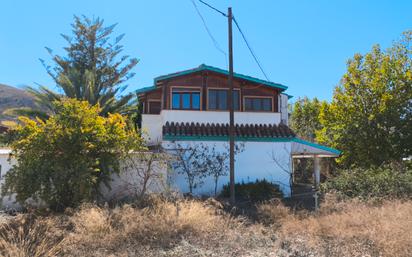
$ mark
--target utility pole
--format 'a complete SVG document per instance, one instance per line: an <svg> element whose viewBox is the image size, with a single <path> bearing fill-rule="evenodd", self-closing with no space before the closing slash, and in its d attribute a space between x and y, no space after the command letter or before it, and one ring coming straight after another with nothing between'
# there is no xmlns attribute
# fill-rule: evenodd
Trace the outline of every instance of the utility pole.
<svg viewBox="0 0 412 257"><path fill-rule="evenodd" d="M235 205L235 181L234 166L235 162L234 155L234 147L235 149L234 140L234 117L233 94L233 54L232 31L232 19L233 21L232 10L230 6L228 9L228 40L229 46L228 44L229 52L229 74L228 78L229 90L228 98L229 110L229 133L230 155L230 201L231 205Z"/></svg>

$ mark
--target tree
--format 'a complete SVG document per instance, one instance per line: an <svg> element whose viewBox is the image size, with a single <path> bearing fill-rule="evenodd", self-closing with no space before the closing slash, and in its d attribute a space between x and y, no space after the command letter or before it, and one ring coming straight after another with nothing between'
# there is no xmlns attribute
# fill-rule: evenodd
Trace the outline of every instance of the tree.
<svg viewBox="0 0 412 257"><path fill-rule="evenodd" d="M149 151L134 152L125 158L125 164L123 168L123 176L126 171L128 173L123 182L127 183L127 189L121 188L120 190L130 191L131 189L134 193L136 198L140 199L145 196L150 189L155 189L162 190L167 188L166 181L166 174L161 172L167 165L169 159L168 154L164 152L160 145Z"/></svg>
<svg viewBox="0 0 412 257"><path fill-rule="evenodd" d="M91 106L88 102L71 99L63 99L52 104L56 114L45 121L39 120L35 121L24 117L20 118L22 124L15 129L16 139L12 142L13 156L17 162L5 176L5 183L2 189L3 196L12 193L16 193L16 200L23 204L30 198L44 201L55 210L62 210L67 207L74 207L85 201L95 200L99 192L99 187L101 183L108 185L111 173L119 173L120 160L132 150L139 150L144 148L142 139L133 131L128 130L124 118L119 114L109 114L107 118L100 116L101 110L100 106Z"/></svg>
<svg viewBox="0 0 412 257"><path fill-rule="evenodd" d="M207 169L203 164L205 159L201 158L202 152L200 144L192 145L183 145L176 142L172 154L174 158L172 160L172 165L177 173L184 175L189 187L189 192L192 196L194 188L200 187L204 183L203 179L207 176Z"/></svg>
<svg viewBox="0 0 412 257"><path fill-rule="evenodd" d="M342 166L347 167L354 165L362 167L367 167L393 161L397 161L412 154L412 49L411 45L412 31L408 31L403 34L402 38L385 51L377 45L373 47L371 52L364 55L358 54L348 61L347 70L342 79L340 85L336 87L331 105L323 105L319 116L322 128L317 134L318 141L339 149L343 151L343 156L338 160Z"/></svg>
<svg viewBox="0 0 412 257"><path fill-rule="evenodd" d="M316 142L316 131L321 129L321 124L319 118L319 113L322 105L327 104L325 101L320 101L316 98L312 99L305 97L303 99L299 99L294 103L292 107L291 114L290 125L293 131L300 137L304 139L312 142Z"/></svg>
<svg viewBox="0 0 412 257"><path fill-rule="evenodd" d="M132 100L134 94L130 94L123 96L119 96L126 88L125 83L136 74L130 72L139 60L133 58L129 59L128 55L119 57L119 54L123 51L123 46L119 44L124 35L117 36L111 43L110 38L116 25L105 27L102 19L90 19L83 16L82 18L75 16L72 26L73 30L73 36L66 35L62 35L69 45L64 48L66 56L55 55L50 48L46 48L52 57L53 62L55 63L54 67L47 65L44 60L41 60L49 75L51 76L60 92L57 93L41 85L38 90L29 86L28 91L33 94L41 105L47 107L50 113L54 112L54 101L59 100L63 97L67 97L89 102L92 105L100 104L100 115L106 116L110 113L120 113L125 114L133 112L135 107Z"/></svg>

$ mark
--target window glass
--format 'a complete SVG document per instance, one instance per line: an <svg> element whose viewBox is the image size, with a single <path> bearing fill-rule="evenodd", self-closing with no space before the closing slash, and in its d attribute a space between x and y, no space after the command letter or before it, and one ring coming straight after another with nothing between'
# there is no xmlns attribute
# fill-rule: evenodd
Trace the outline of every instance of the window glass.
<svg viewBox="0 0 412 257"><path fill-rule="evenodd" d="M252 99L250 98L245 98L245 110L248 111L252 110Z"/></svg>
<svg viewBox="0 0 412 257"><path fill-rule="evenodd" d="M227 91L225 90L219 90L218 93L218 109L221 110L227 110Z"/></svg>
<svg viewBox="0 0 412 257"><path fill-rule="evenodd" d="M246 97L245 100L245 110L248 111L272 111L272 99L270 98L258 98Z"/></svg>
<svg viewBox="0 0 412 257"><path fill-rule="evenodd" d="M209 90L208 101L208 108L213 110L217 109L217 91L215 90Z"/></svg>
<svg viewBox="0 0 412 257"><path fill-rule="evenodd" d="M200 93L192 93L192 109L196 109L199 110L200 108Z"/></svg>
<svg viewBox="0 0 412 257"><path fill-rule="evenodd" d="M240 110L239 101L239 92L238 90L234 90L233 93L233 102L234 110Z"/></svg>
<svg viewBox="0 0 412 257"><path fill-rule="evenodd" d="M267 98L263 99L262 100L262 109L265 111L270 111L272 110L272 106L271 99Z"/></svg>
<svg viewBox="0 0 412 257"><path fill-rule="evenodd" d="M191 103L191 98L190 100L191 96L190 98L191 94L189 93L183 93L182 96L182 106L183 104L182 108L185 109L190 109Z"/></svg>
<svg viewBox="0 0 412 257"><path fill-rule="evenodd" d="M159 101L152 101L150 102L149 103L149 114L160 114L161 108L161 102Z"/></svg>
<svg viewBox="0 0 412 257"><path fill-rule="evenodd" d="M261 110L261 99L255 98L253 98L252 101L252 109L255 111Z"/></svg>
<svg viewBox="0 0 412 257"><path fill-rule="evenodd" d="M173 93L172 96L172 109L180 109L180 94L178 93Z"/></svg>

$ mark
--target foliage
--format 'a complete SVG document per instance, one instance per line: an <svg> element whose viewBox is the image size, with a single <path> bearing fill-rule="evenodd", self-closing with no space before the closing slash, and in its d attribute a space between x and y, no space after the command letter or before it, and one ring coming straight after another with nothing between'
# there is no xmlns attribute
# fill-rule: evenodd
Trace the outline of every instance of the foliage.
<svg viewBox="0 0 412 257"><path fill-rule="evenodd" d="M320 101L316 98L312 99L305 97L303 99L299 99L293 104L291 112L290 126L295 133L300 137L304 139L312 142L316 142L316 131L321 130L322 126L319 120L319 113L322 105L328 104L324 101Z"/></svg>
<svg viewBox="0 0 412 257"><path fill-rule="evenodd" d="M203 180L207 175L207 168L203 164L204 158L201 157L204 146L198 145L186 145L175 143L173 153L172 166L177 173L184 175L189 187L189 193L193 195L193 189L197 188L203 185L204 181Z"/></svg>
<svg viewBox="0 0 412 257"><path fill-rule="evenodd" d="M340 175L322 184L323 191L336 191L349 197L359 197L363 198L378 197L412 197L412 169L398 165L386 165L381 167L364 169L360 168L356 168L348 170L340 170Z"/></svg>
<svg viewBox="0 0 412 257"><path fill-rule="evenodd" d="M166 170L169 158L168 154L164 152L161 146L156 146L150 151L145 151L135 152L129 155L125 159L124 166L122 167L123 171L122 177L124 177L123 182L127 184L127 189L123 188L119 189L124 192L119 192L128 194L131 190L136 198L137 199L141 199L147 195L153 189L166 190L167 186L165 182L167 174L161 173L162 170Z"/></svg>
<svg viewBox="0 0 412 257"><path fill-rule="evenodd" d="M318 131L316 139L320 142L343 151L343 156L338 160L343 167L349 167L353 165L361 167L379 166L383 163L393 161L400 161L402 157L412 156L412 50L411 46L412 30L404 33L402 38L384 52L378 45L373 47L371 52L364 55L357 54L347 63L347 72L343 77L340 84L335 90L332 102L328 105L322 105L319 117L322 128Z"/></svg>
<svg viewBox="0 0 412 257"><path fill-rule="evenodd" d="M217 195L218 183L220 177L228 175L229 163L228 164L229 156L228 144L224 145L224 150L218 150L216 145L211 145L200 143L185 145L179 144L175 144L175 149L173 166L178 173L186 176L186 179L189 185L190 194L192 194L194 189L203 185L205 177L210 176L213 178L215 195ZM235 155L243 151L244 149L244 144L235 144Z"/></svg>
<svg viewBox="0 0 412 257"><path fill-rule="evenodd" d="M123 49L123 45L118 45L125 34L118 36L111 42L110 37L116 25L105 27L102 19L90 19L83 16L82 18L75 16L72 26L73 30L73 36L66 35L62 35L69 45L63 48L66 52L66 56L55 55L51 49L46 48L51 55L54 63L54 67L48 66L42 59L41 61L61 92L57 93L43 86L38 89L32 88L28 88L29 92L33 94L42 105L49 108L52 113L54 110L54 101L66 97L87 101L92 105L100 104L100 114L106 116L110 113L120 113L124 114L134 112L134 105L130 102L134 94L129 94L125 96L118 96L126 89L125 82L135 75L131 71L138 61L135 57L131 59L127 56L119 56Z"/></svg>
<svg viewBox="0 0 412 257"><path fill-rule="evenodd" d="M101 108L97 106L91 106L87 101L78 101L74 99L65 99L53 103L57 114L44 121L40 120L34 121L24 117L19 120L23 123L16 128L16 140L11 144L13 155L17 162L5 176L5 183L2 189L2 194L16 193L16 200L23 204L27 199L44 200L52 209L59 210L69 207L75 206L84 201L91 201L96 198L99 184L109 182L111 174L119 172L119 160L128 153L129 149L142 149L142 139L133 131L126 130L125 118L118 114L111 114L106 118L99 115Z"/></svg>
<svg viewBox="0 0 412 257"><path fill-rule="evenodd" d="M259 202L273 199L274 198L282 198L282 193L279 188L279 185L275 184L264 179L262 180L257 180L254 182L243 183L245 182L237 183L235 185L235 195L236 199L241 201L244 200L249 200L253 202ZM220 196L226 198L230 196L230 184L224 185Z"/></svg>

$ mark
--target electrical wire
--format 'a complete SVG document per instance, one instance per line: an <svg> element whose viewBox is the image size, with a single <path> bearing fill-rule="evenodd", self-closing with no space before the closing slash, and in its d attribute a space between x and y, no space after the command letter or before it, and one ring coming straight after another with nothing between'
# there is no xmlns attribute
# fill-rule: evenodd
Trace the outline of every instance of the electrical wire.
<svg viewBox="0 0 412 257"><path fill-rule="evenodd" d="M251 54L258 66L261 71L265 77L267 81L271 81L270 80L265 72L256 55L250 45L245 35L241 29L240 26L234 16L233 19L233 20L240 33L246 44Z"/></svg>
<svg viewBox="0 0 412 257"><path fill-rule="evenodd" d="M207 25L207 24L204 18L200 12L194 0L190 0L193 4L197 13L201 19L205 29L207 32L207 33L211 39L216 49L220 52L225 56L226 67L228 67L227 58L227 53L222 49L217 41L214 37ZM208 6L218 12L223 14L223 13L216 9L204 2L200 0L198 0L202 3Z"/></svg>
<svg viewBox="0 0 412 257"><path fill-rule="evenodd" d="M219 13L226 17L227 17L227 14L221 11L207 3L201 0L198 1L205 5Z"/></svg>

